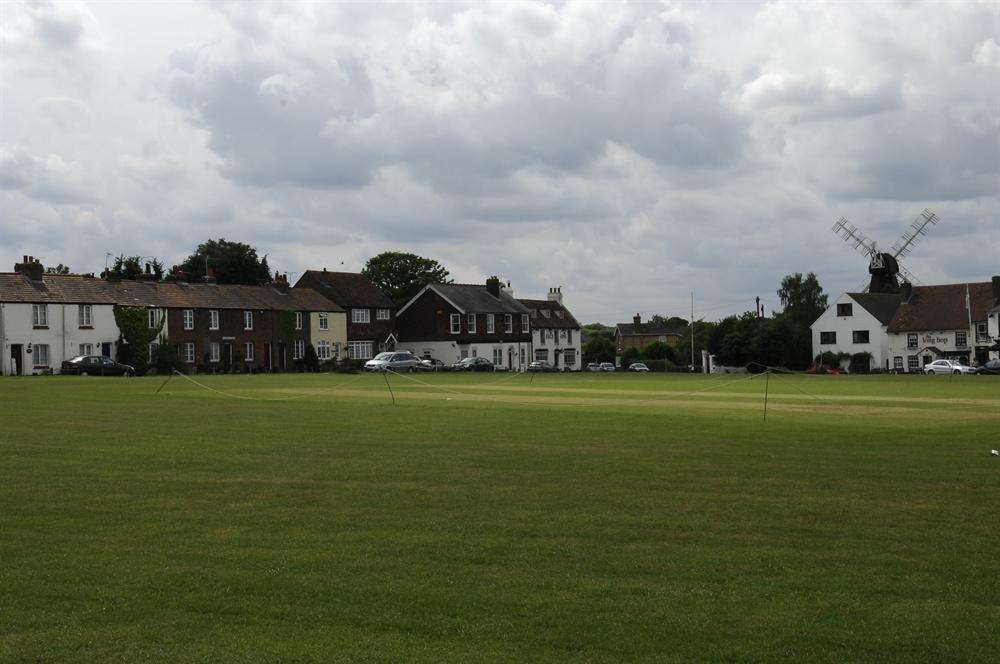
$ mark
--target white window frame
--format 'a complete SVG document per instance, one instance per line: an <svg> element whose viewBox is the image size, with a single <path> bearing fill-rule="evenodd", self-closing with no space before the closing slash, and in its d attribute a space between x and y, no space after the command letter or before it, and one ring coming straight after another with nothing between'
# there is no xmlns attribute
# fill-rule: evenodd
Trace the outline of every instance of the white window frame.
<svg viewBox="0 0 1000 664"><path fill-rule="evenodd" d="M220 361L221 351L221 347L219 342L210 342L209 347L209 362L213 363L217 363Z"/></svg>
<svg viewBox="0 0 1000 664"><path fill-rule="evenodd" d="M563 360L563 365L564 367L576 364L576 349L568 348L563 350L562 356Z"/></svg>
<svg viewBox="0 0 1000 664"><path fill-rule="evenodd" d="M348 344L348 357L355 360L362 359L371 359L373 348L373 342L369 341L350 341Z"/></svg>
<svg viewBox="0 0 1000 664"><path fill-rule="evenodd" d="M573 342L573 330L571 329L567 329L566 334L567 339L567 343L572 344Z"/></svg>
<svg viewBox="0 0 1000 664"><path fill-rule="evenodd" d="M183 309L183 330L194 330L194 309Z"/></svg>
<svg viewBox="0 0 1000 664"><path fill-rule="evenodd" d="M907 349L918 349L918 337L917 333L907 333Z"/></svg>
<svg viewBox="0 0 1000 664"><path fill-rule="evenodd" d="M357 324L370 324L371 318L371 310L367 308L352 308L352 323Z"/></svg>
<svg viewBox="0 0 1000 664"><path fill-rule="evenodd" d="M94 345L91 343L79 343L79 355L83 356L86 355L93 355L93 349Z"/></svg>
<svg viewBox="0 0 1000 664"><path fill-rule="evenodd" d="M536 348L534 352L534 361L548 361L548 356L549 352L548 349Z"/></svg>
<svg viewBox="0 0 1000 664"><path fill-rule="evenodd" d="M329 331L329 314L326 312L318 312L318 324L319 330L324 331Z"/></svg>
<svg viewBox="0 0 1000 664"><path fill-rule="evenodd" d="M513 331L513 318L512 314L505 314L504 323L504 330L505 334L511 334Z"/></svg>
<svg viewBox="0 0 1000 664"><path fill-rule="evenodd" d="M295 325L294 330L303 330L303 312L299 311L295 311Z"/></svg>
<svg viewBox="0 0 1000 664"><path fill-rule="evenodd" d="M32 344L32 365L35 367L49 367L50 363L49 344ZM44 362L42 357L44 354Z"/></svg>
<svg viewBox="0 0 1000 664"><path fill-rule="evenodd" d="M255 361L254 346L254 342L244 342L244 362L251 362Z"/></svg>
<svg viewBox="0 0 1000 664"><path fill-rule="evenodd" d="M476 321L476 315L471 313L467 315L467 323L468 333L472 334L476 333L477 328Z"/></svg>
<svg viewBox="0 0 1000 664"><path fill-rule="evenodd" d="M487 334L495 334L495 318L494 314L487 314L486 320L486 324Z"/></svg>
<svg viewBox="0 0 1000 664"><path fill-rule="evenodd" d="M330 342L326 340L319 340L316 346L317 356L319 360L324 361L330 360L332 355Z"/></svg>
<svg viewBox="0 0 1000 664"><path fill-rule="evenodd" d="M298 339L293 341L292 348L292 360L300 360L304 358L304 340Z"/></svg>
<svg viewBox="0 0 1000 664"><path fill-rule="evenodd" d="M253 312L249 310L244 310L243 314L244 324L244 330L249 331L253 330Z"/></svg>
<svg viewBox="0 0 1000 664"><path fill-rule="evenodd" d="M183 346L183 354L185 363L192 364L195 362L195 344L192 342L185 342Z"/></svg>
<svg viewBox="0 0 1000 664"><path fill-rule="evenodd" d="M527 334L530 332L530 322L529 324L530 319L529 314L521 314L522 333Z"/></svg>
<svg viewBox="0 0 1000 664"><path fill-rule="evenodd" d="M155 308L149 308L147 314L147 321L149 329L154 329L158 326L159 320L159 311Z"/></svg>
<svg viewBox="0 0 1000 664"><path fill-rule="evenodd" d="M907 371L920 370L920 357L917 355L907 355Z"/></svg>
<svg viewBox="0 0 1000 664"><path fill-rule="evenodd" d="M502 367L504 359L503 346L493 347L493 362L494 366Z"/></svg>
<svg viewBox="0 0 1000 664"><path fill-rule="evenodd" d="M955 331L955 344L956 348L969 348L968 339L968 335L967 331L961 330Z"/></svg>
<svg viewBox="0 0 1000 664"><path fill-rule="evenodd" d="M78 327L83 328L93 327L93 320L92 305L86 304L78 305Z"/></svg>
<svg viewBox="0 0 1000 664"><path fill-rule="evenodd" d="M220 313L218 309L209 310L209 329L214 331L219 330L220 322Z"/></svg>
<svg viewBox="0 0 1000 664"><path fill-rule="evenodd" d="M390 310L386 308L380 308L376 310L376 320L390 320Z"/></svg>
<svg viewBox="0 0 1000 664"><path fill-rule="evenodd" d="M32 323L33 327L48 327L47 304L32 304Z"/></svg>
<svg viewBox="0 0 1000 664"><path fill-rule="evenodd" d="M461 334L461 314L454 314L450 314L450 334Z"/></svg>

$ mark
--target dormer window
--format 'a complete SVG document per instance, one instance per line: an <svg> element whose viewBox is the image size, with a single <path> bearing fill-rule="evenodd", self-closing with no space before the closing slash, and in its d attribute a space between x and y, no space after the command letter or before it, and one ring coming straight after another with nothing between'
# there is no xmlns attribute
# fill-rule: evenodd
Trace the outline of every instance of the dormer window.
<svg viewBox="0 0 1000 664"><path fill-rule="evenodd" d="M555 310L555 314L557 318L562 319L564 318L564 312L561 310Z"/></svg>
<svg viewBox="0 0 1000 664"><path fill-rule="evenodd" d="M543 309L542 311L541 309L542 316L545 318L550 318L551 316L551 311L547 309Z"/></svg>
<svg viewBox="0 0 1000 664"><path fill-rule="evenodd" d="M837 303L837 317L849 317L853 315L853 307L852 303Z"/></svg>

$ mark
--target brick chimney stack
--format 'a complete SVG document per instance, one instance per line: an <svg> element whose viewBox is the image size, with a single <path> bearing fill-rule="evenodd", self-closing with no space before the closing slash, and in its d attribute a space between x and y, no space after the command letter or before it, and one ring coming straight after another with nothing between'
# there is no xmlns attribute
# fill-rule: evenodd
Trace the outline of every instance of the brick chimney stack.
<svg viewBox="0 0 1000 664"><path fill-rule="evenodd" d="M273 283L274 287L280 291L285 292L289 291L289 283L287 278L287 274L283 273L276 273L275 278Z"/></svg>
<svg viewBox="0 0 1000 664"><path fill-rule="evenodd" d="M633 318L633 322L636 327L640 326L641 322L641 318L640 314L637 313Z"/></svg>
<svg viewBox="0 0 1000 664"><path fill-rule="evenodd" d="M563 301L563 297L561 289L561 285L560 287L556 287L550 288L547 296L547 300L555 302L562 305Z"/></svg>
<svg viewBox="0 0 1000 664"><path fill-rule="evenodd" d="M31 281L42 281L45 272L42 264L32 256L24 255L22 261L14 265L14 271L28 277Z"/></svg>
<svg viewBox="0 0 1000 664"><path fill-rule="evenodd" d="M489 293L499 300L500 297L501 287L501 283L498 277L492 276L486 280L486 287Z"/></svg>

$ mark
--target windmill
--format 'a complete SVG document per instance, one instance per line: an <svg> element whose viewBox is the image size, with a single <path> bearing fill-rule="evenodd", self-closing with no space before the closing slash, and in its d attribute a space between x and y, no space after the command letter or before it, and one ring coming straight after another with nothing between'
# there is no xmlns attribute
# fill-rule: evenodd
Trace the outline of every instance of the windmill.
<svg viewBox="0 0 1000 664"><path fill-rule="evenodd" d="M869 270L871 279L866 291L876 293L894 293L899 291L900 285L897 275L901 275L907 283L920 283L909 270L899 264L899 258L908 256L913 247L926 235L929 227L940 221L936 214L925 208L911 225L891 247L889 252L880 251L877 243L866 235L844 217L840 218L834 225L832 230L860 253L870 259Z"/></svg>

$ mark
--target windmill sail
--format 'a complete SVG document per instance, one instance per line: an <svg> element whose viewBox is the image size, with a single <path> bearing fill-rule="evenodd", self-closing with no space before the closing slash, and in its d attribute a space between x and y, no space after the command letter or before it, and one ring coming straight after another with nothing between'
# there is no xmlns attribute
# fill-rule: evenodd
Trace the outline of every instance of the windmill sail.
<svg viewBox="0 0 1000 664"><path fill-rule="evenodd" d="M894 257L907 256L910 251L927 233L929 227L937 223L939 219L935 213L925 208L917 218L896 242L892 245L891 250Z"/></svg>

